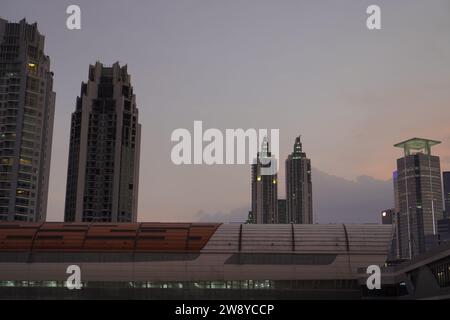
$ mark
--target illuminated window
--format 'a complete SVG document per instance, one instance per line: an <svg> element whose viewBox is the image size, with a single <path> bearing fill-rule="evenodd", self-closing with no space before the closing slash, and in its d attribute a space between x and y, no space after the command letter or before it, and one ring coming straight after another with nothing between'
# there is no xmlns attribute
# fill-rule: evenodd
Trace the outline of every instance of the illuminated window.
<svg viewBox="0 0 450 320"><path fill-rule="evenodd" d="M20 158L20 164L25 165L31 165L32 161L29 159Z"/></svg>
<svg viewBox="0 0 450 320"><path fill-rule="evenodd" d="M34 73L37 71L37 65L34 63L30 63L32 62L28 63L28 71Z"/></svg>
<svg viewBox="0 0 450 320"><path fill-rule="evenodd" d="M9 158L2 158L1 160L1 164L4 165L12 165L13 163L13 159Z"/></svg>

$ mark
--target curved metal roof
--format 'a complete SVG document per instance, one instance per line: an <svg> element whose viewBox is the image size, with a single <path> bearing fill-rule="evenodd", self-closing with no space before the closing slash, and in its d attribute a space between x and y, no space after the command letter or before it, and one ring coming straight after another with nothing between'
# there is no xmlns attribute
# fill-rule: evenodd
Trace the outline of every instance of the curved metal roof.
<svg viewBox="0 0 450 320"><path fill-rule="evenodd" d="M115 251L138 252L161 252L200 251L220 224L177 223L59 223L47 222L45 223L0 223L0 251L30 251L37 252L41 251L76 252L83 251L108 252Z"/></svg>
<svg viewBox="0 0 450 320"><path fill-rule="evenodd" d="M220 253L224 252L279 253L355 253L386 254L392 239L393 230L391 225L275 225L244 224L166 223L63 223L46 222L48 223L0 223L0 252L131 252L199 252Z"/></svg>
<svg viewBox="0 0 450 320"><path fill-rule="evenodd" d="M377 253L386 254L393 238L393 230L391 225L360 224L356 225L346 224L337 225L303 224L286 224L282 225L262 224L231 225L223 224L218 229L204 247L202 252L221 252L226 251L237 252L267 252L280 253L284 252L309 253L343 253L347 252L356 253Z"/></svg>

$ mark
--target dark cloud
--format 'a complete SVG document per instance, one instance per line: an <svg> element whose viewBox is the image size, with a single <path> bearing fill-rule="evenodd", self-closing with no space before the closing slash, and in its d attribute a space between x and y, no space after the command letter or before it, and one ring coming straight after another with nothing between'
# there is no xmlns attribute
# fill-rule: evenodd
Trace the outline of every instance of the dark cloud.
<svg viewBox="0 0 450 320"><path fill-rule="evenodd" d="M206 213L202 210L198 211L196 215L195 220L202 222L213 222L236 223L241 223L247 220L249 208L247 207L240 207L242 208L237 208L230 211L226 213L222 212L210 213Z"/></svg>
<svg viewBox="0 0 450 320"><path fill-rule="evenodd" d="M378 180L368 176L361 176L353 181L327 174L316 169L313 172L313 196L315 221L321 223L380 223L379 212L385 209L393 207L394 201L392 181L386 181Z"/></svg>
<svg viewBox="0 0 450 320"><path fill-rule="evenodd" d="M328 174L313 168L313 196L315 221L318 223L380 223L380 212L385 209L393 207L393 192L392 181L386 181L378 180L368 176L360 176L354 181ZM243 206L228 212L207 213L202 210L197 213L195 220L205 222L244 222L247 218L249 206Z"/></svg>

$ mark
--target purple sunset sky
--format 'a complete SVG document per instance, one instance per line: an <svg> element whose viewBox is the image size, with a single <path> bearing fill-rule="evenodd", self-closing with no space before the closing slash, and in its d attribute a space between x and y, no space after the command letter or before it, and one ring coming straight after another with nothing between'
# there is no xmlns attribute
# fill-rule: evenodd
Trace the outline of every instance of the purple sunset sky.
<svg viewBox="0 0 450 320"><path fill-rule="evenodd" d="M46 36L46 53L51 57L51 68L55 74L56 107L48 215L49 220L63 220L70 121L82 80L87 81L88 66L98 60L106 64L117 61L128 66L137 99L142 127L141 165L138 221L240 220L245 216L250 205L250 169L248 165L218 166L174 166L170 159L172 130L180 128L192 130L193 120L202 120L205 128L279 128L281 164L279 195L284 198L284 159L290 151L296 135L301 134L304 149L314 166L313 186L315 213L318 222L378 222L378 212L393 203L391 175L401 151L393 147L394 143L416 136L443 141L433 152L441 157L442 170L450 168L450 2L446 0L347 0L343 1L327 0L304 1L296 0L205 0L111 1L3 0L0 6L0 17L12 21L26 18L29 23L37 22L40 32ZM382 9L382 31L370 31L365 27L366 7L377 3ZM66 7L71 4L79 4L82 12L82 29L77 31L66 30Z"/></svg>

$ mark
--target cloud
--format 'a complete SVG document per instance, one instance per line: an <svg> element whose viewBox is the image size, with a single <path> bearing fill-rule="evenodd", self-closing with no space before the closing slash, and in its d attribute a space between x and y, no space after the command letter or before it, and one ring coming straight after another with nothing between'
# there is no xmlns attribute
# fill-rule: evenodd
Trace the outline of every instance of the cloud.
<svg viewBox="0 0 450 320"><path fill-rule="evenodd" d="M313 181L313 206L315 223L380 223L380 212L385 209L393 207L394 203L392 181L388 181L378 180L369 176L360 176L354 181L328 174L314 168L312 173ZM210 213L200 210L194 219L201 222L244 222L247 218L249 206L243 206L227 212L216 212Z"/></svg>
<svg viewBox="0 0 450 320"><path fill-rule="evenodd" d="M394 199L392 181L388 181L378 180L369 176L360 176L354 181L328 174L313 168L313 209L315 217L315 221L319 223L380 223L380 218L379 213L385 209L393 207L394 203Z"/></svg>
<svg viewBox="0 0 450 320"><path fill-rule="evenodd" d="M201 222L213 222L236 223L242 223L247 220L249 208L247 207L242 207L231 210L227 213L222 212L210 213L206 213L202 210L198 211L196 215L195 220Z"/></svg>

